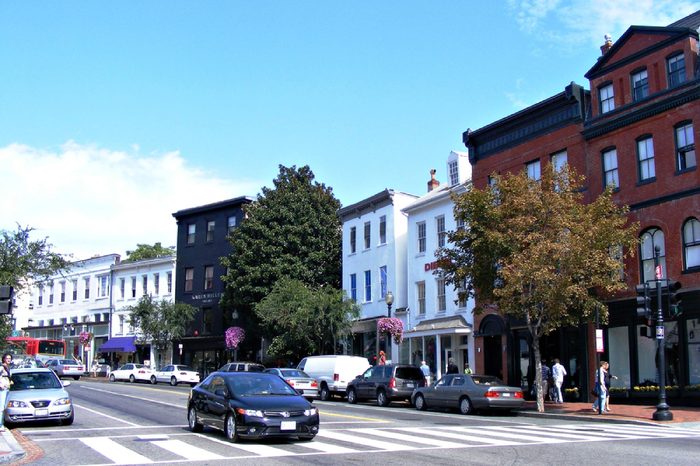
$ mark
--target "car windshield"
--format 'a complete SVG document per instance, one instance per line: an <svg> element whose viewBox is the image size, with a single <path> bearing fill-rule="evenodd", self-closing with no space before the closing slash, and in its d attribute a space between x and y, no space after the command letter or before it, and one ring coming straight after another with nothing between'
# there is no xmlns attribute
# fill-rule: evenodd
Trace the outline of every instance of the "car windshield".
<svg viewBox="0 0 700 466"><path fill-rule="evenodd" d="M27 373L18 373L12 374L12 381L11 390L16 391L36 389L57 389L62 388L62 384L53 373L47 372L31 372Z"/></svg>
<svg viewBox="0 0 700 466"><path fill-rule="evenodd" d="M176 366L175 365L174 370L181 371L187 371L194 372L194 371L191 367L187 366Z"/></svg>
<svg viewBox="0 0 700 466"><path fill-rule="evenodd" d="M240 396L280 395L288 396L289 395L297 395L297 392L281 379L272 375L262 376L259 374L252 376L237 376L228 378L229 388L235 395Z"/></svg>
<svg viewBox="0 0 700 466"><path fill-rule="evenodd" d="M59 361L58 360L58 364L65 365L74 365L78 364L77 361L73 360L64 359Z"/></svg>
<svg viewBox="0 0 700 466"><path fill-rule="evenodd" d="M498 378L494 376L472 376L472 379L476 385L505 385L503 381Z"/></svg>
<svg viewBox="0 0 700 466"><path fill-rule="evenodd" d="M295 377L308 378L309 376L305 373L299 370L295 369L284 369L280 370L282 376L285 377Z"/></svg>

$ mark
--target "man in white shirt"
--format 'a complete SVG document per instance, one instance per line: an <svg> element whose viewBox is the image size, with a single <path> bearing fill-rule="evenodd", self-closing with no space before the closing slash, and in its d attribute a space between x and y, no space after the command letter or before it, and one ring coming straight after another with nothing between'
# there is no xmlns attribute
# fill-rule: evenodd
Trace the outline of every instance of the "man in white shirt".
<svg viewBox="0 0 700 466"><path fill-rule="evenodd" d="M563 399L561 389L563 382L564 378L567 374L566 370L560 363L559 359L555 357L554 361L554 365L552 367L552 376L554 381L555 387L555 393L556 397L555 402L558 403L563 403Z"/></svg>

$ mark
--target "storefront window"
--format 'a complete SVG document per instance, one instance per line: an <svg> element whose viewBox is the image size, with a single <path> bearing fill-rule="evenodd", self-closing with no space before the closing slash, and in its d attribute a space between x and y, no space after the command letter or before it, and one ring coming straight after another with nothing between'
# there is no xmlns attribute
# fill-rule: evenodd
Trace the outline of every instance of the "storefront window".
<svg viewBox="0 0 700 466"><path fill-rule="evenodd" d="M646 336L642 336L642 332L646 331L646 327L645 325L637 325L635 334L636 333L638 353L638 369L639 377L638 384L651 383L656 384L658 379L657 375L656 358L657 345L655 339Z"/></svg>
<svg viewBox="0 0 700 466"><path fill-rule="evenodd" d="M618 378L611 380L611 386L616 387L631 388L630 360L629 355L629 339L627 326L608 328L608 349L610 368L610 372Z"/></svg>
<svg viewBox="0 0 700 466"><path fill-rule="evenodd" d="M425 338L425 359L430 368L432 374L437 374L437 364L436 345L435 336L429 336Z"/></svg>
<svg viewBox="0 0 700 466"><path fill-rule="evenodd" d="M651 382L658 385L657 362L657 340L654 338L649 338L645 336L641 336L643 325L638 325L637 331L639 379L638 384L643 384ZM664 341L665 347L665 359L666 367L665 380L667 386L680 385L680 362L678 322L664 322L665 337Z"/></svg>
<svg viewBox="0 0 700 466"><path fill-rule="evenodd" d="M410 350L409 339L404 339L400 345L399 350L399 359L401 364L411 364L410 355Z"/></svg>
<svg viewBox="0 0 700 466"><path fill-rule="evenodd" d="M689 382L691 385L700 384L700 319L690 319L686 321L687 331L688 353L689 375Z"/></svg>

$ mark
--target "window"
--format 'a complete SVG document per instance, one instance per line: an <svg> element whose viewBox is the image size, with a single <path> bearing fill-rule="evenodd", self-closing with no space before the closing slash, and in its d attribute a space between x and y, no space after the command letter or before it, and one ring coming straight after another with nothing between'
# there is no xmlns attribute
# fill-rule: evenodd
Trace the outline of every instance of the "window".
<svg viewBox="0 0 700 466"><path fill-rule="evenodd" d="M634 101L638 101L646 98L649 94L648 78L646 69L637 72L632 74L632 96Z"/></svg>
<svg viewBox="0 0 700 466"><path fill-rule="evenodd" d="M124 328L125 316L123 315L119 315L119 334L123 334L124 332Z"/></svg>
<svg viewBox="0 0 700 466"><path fill-rule="evenodd" d="M370 222L365 222L364 225L364 249L369 249L371 244L371 226Z"/></svg>
<svg viewBox="0 0 700 466"><path fill-rule="evenodd" d="M615 108L614 97L614 92L612 83L607 85L603 86L598 90L600 103L600 113L606 113L613 110Z"/></svg>
<svg viewBox="0 0 700 466"><path fill-rule="evenodd" d="M168 272L167 275L167 293L170 294L172 293L172 272Z"/></svg>
<svg viewBox="0 0 700 466"><path fill-rule="evenodd" d="M447 234L445 228L445 216L438 216L436 219L436 231L438 242L438 247L444 247L446 243L446 238Z"/></svg>
<svg viewBox="0 0 700 466"><path fill-rule="evenodd" d="M98 297L106 297L109 291L108 278L110 277L107 275L103 275L98 278Z"/></svg>
<svg viewBox="0 0 700 466"><path fill-rule="evenodd" d="M456 226L457 230L461 230L465 229L466 224L463 218L457 218L456 221Z"/></svg>
<svg viewBox="0 0 700 466"><path fill-rule="evenodd" d="M604 188L610 186L614 188L619 188L619 179L617 155L616 149L612 148L603 152L602 156L603 160L604 180Z"/></svg>
<svg viewBox="0 0 700 466"><path fill-rule="evenodd" d="M147 295L148 293L147 289L148 285L148 279L147 275L143 275L142 278L142 289L143 295Z"/></svg>
<svg viewBox="0 0 700 466"><path fill-rule="evenodd" d="M696 218L688 219L683 226L683 238L684 260L684 264L685 270L700 267L700 223Z"/></svg>
<svg viewBox="0 0 700 466"><path fill-rule="evenodd" d="M637 141L638 163L639 177L639 181L653 180L655 177L654 150L653 145L653 140L650 136Z"/></svg>
<svg viewBox="0 0 700 466"><path fill-rule="evenodd" d="M684 123L675 128L675 136L677 156L677 171L683 171L696 166L696 156L694 144L694 136L692 123Z"/></svg>
<svg viewBox="0 0 700 466"><path fill-rule="evenodd" d="M187 244L190 245L195 243L196 224L188 224L187 227Z"/></svg>
<svg viewBox="0 0 700 466"><path fill-rule="evenodd" d="M446 309L446 286L444 278L439 278L436 280L437 292L437 308L438 312L444 312Z"/></svg>
<svg viewBox="0 0 700 466"><path fill-rule="evenodd" d="M682 53L672 57L668 59L667 63L668 81L668 86L673 87L677 86L684 82L686 78L685 67L685 63L684 56Z"/></svg>
<svg viewBox="0 0 700 466"><path fill-rule="evenodd" d="M467 284L466 279L462 279L459 285L456 290L458 295L458 307L463 308L467 307L467 295L466 288L467 290L466 282Z"/></svg>
<svg viewBox="0 0 700 466"><path fill-rule="evenodd" d="M72 301L77 301L78 289L78 281L79 280L75 279L73 280L72 281Z"/></svg>
<svg viewBox="0 0 700 466"><path fill-rule="evenodd" d="M136 297L136 278L137 277L133 276L131 278L131 297L134 298Z"/></svg>
<svg viewBox="0 0 700 466"><path fill-rule="evenodd" d="M213 326L214 316L213 309L209 307L202 309L203 313L203 334L207 335L213 333Z"/></svg>
<svg viewBox="0 0 700 466"><path fill-rule="evenodd" d="M214 267L210 265L211 266L205 266L204 275L204 290L212 290L214 287L213 281L214 275Z"/></svg>
<svg viewBox="0 0 700 466"><path fill-rule="evenodd" d="M458 164L457 160L452 160L448 162L448 174L451 187L459 183L459 175Z"/></svg>
<svg viewBox="0 0 700 466"><path fill-rule="evenodd" d="M372 300L371 283L371 271L367 269L364 273L365 280L365 284L364 302L369 302Z"/></svg>
<svg viewBox="0 0 700 466"><path fill-rule="evenodd" d="M535 161L531 162L526 165L527 173L528 177L533 180L538 181L541 179L541 175L540 160Z"/></svg>
<svg viewBox="0 0 700 466"><path fill-rule="evenodd" d="M418 311L419 315L425 315L426 311L426 307L425 282L421 281L416 284Z"/></svg>
<svg viewBox="0 0 700 466"><path fill-rule="evenodd" d="M208 242L212 242L214 241L215 221L208 221L207 224L206 241Z"/></svg>
<svg viewBox="0 0 700 466"><path fill-rule="evenodd" d="M61 291L60 292L60 301L61 303L65 302L66 290L66 285L65 281L61 281L60 284Z"/></svg>
<svg viewBox="0 0 700 466"><path fill-rule="evenodd" d="M351 274L350 277L350 296L353 301L357 301L357 278L356 274Z"/></svg>
<svg viewBox="0 0 700 466"><path fill-rule="evenodd" d="M89 299L90 295L90 277L85 277L84 280L84 299Z"/></svg>
<svg viewBox="0 0 700 466"><path fill-rule="evenodd" d="M551 163L554 167L555 171L560 172L564 169L564 167L567 163L567 151L561 151L556 153L551 156Z"/></svg>
<svg viewBox="0 0 700 466"><path fill-rule="evenodd" d="M655 251L655 247L659 246L660 250L659 257L659 265L661 266L662 278L666 277L665 251L664 240L664 234L660 229L652 228L643 233L641 237L640 255L642 270L642 281L655 280L655 263L654 259Z"/></svg>
<svg viewBox="0 0 700 466"><path fill-rule="evenodd" d="M125 278L120 278L120 298L124 299L125 295Z"/></svg>
<svg viewBox="0 0 700 466"><path fill-rule="evenodd" d="M388 281L387 272L387 267L385 266L381 266L379 270L380 272L380 299L384 299L387 293L387 279Z"/></svg>
<svg viewBox="0 0 700 466"><path fill-rule="evenodd" d="M49 304L53 304L54 300L54 285L52 282L49 286Z"/></svg>
<svg viewBox="0 0 700 466"><path fill-rule="evenodd" d="M417 224L418 244L418 253L425 253L426 249L426 226L425 222L420 222Z"/></svg>
<svg viewBox="0 0 700 466"><path fill-rule="evenodd" d="M41 285L38 289L38 306L42 306L43 305L43 301L44 287L42 286Z"/></svg>
<svg viewBox="0 0 700 466"><path fill-rule="evenodd" d="M192 268L185 268L185 272L184 291L187 292L191 292L193 291L193 287L194 269Z"/></svg>
<svg viewBox="0 0 700 466"><path fill-rule="evenodd" d="M379 230L379 244L386 244L387 240L386 235L386 216L382 216L380 217Z"/></svg>
<svg viewBox="0 0 700 466"><path fill-rule="evenodd" d="M158 273L154 273L153 279L154 285L154 294L157 295L159 294L159 275Z"/></svg>
<svg viewBox="0 0 700 466"><path fill-rule="evenodd" d="M227 219L227 228L228 234L231 234L236 227L237 225L237 221L235 216L229 216Z"/></svg>
<svg viewBox="0 0 700 466"><path fill-rule="evenodd" d="M353 254L356 252L356 227L351 227L350 230L350 253Z"/></svg>

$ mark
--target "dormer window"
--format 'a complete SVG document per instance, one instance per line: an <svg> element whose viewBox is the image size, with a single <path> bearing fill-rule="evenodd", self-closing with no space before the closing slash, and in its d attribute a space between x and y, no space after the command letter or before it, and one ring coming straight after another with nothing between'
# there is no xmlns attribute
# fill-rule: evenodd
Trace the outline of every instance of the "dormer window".
<svg viewBox="0 0 700 466"><path fill-rule="evenodd" d="M456 159L448 161L448 169L449 181L451 187L459 183L459 174L458 163Z"/></svg>
<svg viewBox="0 0 700 466"><path fill-rule="evenodd" d="M606 113L611 111L615 108L614 97L614 92L612 83L603 86L598 89L600 105L600 113Z"/></svg>
<svg viewBox="0 0 700 466"><path fill-rule="evenodd" d="M686 81L685 64L684 55L681 53L672 57L667 60L668 84L670 88L677 86Z"/></svg>
<svg viewBox="0 0 700 466"><path fill-rule="evenodd" d="M639 101L649 96L649 91L647 70L643 69L635 73L633 73L631 77L632 81L632 93L634 101Z"/></svg>

